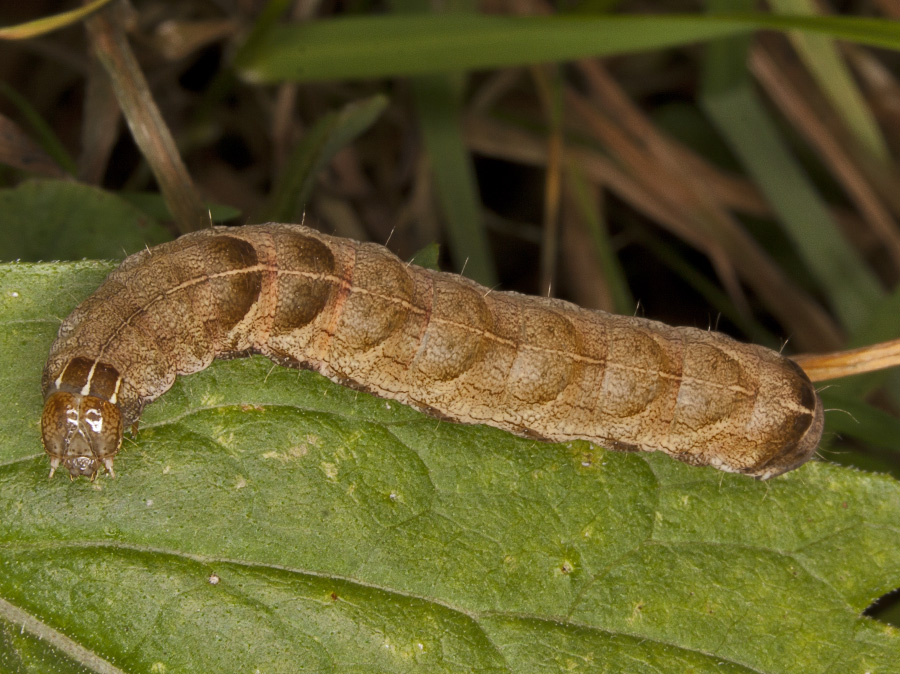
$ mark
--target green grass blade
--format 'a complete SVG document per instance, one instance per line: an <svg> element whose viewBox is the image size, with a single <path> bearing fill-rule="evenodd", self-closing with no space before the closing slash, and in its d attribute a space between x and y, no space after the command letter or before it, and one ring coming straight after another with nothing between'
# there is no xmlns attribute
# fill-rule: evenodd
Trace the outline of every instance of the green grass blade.
<svg viewBox="0 0 900 674"><path fill-rule="evenodd" d="M436 243L430 243L413 254L409 261L411 263L431 270L440 271L439 258L440 260L440 245Z"/></svg>
<svg viewBox="0 0 900 674"><path fill-rule="evenodd" d="M421 130L441 207L446 219L446 227L449 249L457 269L469 277L489 287L495 286L497 280L482 219L481 203L471 158L462 137L461 126L462 103L460 90L448 75L439 75L417 77L411 83Z"/></svg>
<svg viewBox="0 0 900 674"><path fill-rule="evenodd" d="M362 101L350 103L340 110L323 116L305 135L293 150L266 207L262 216L256 221L301 222L318 173L324 168L337 152L351 142L371 126L387 107L388 99L381 94Z"/></svg>
<svg viewBox="0 0 900 674"><path fill-rule="evenodd" d="M789 36L819 87L859 142L870 154L883 162L889 161L889 152L876 120L858 87L850 70L843 60L833 40L826 35L803 32L791 32ZM816 16L819 11L814 0L769 0L774 12L784 15L795 15Z"/></svg>
<svg viewBox="0 0 900 674"><path fill-rule="evenodd" d="M847 395L839 381L821 393L829 411L827 420L829 432L837 433L858 439L868 443L896 451L900 450L900 420L894 415L874 407L852 394Z"/></svg>
<svg viewBox="0 0 900 674"><path fill-rule="evenodd" d="M865 321L882 294L876 281L856 252L845 242L825 203L787 148L777 128L755 92L746 71L746 42L739 39L720 41L709 45L706 55L706 69L701 96L702 105L755 182L762 190L810 271L827 294L844 326L849 329Z"/></svg>
<svg viewBox="0 0 900 674"><path fill-rule="evenodd" d="M419 127L424 143L437 199L442 212L449 249L457 270L487 286L496 284L496 273L488 245L479 192L473 164L462 135L463 96L465 89L465 77L442 73L413 77L411 85ZM390 7L400 16L423 16L432 11L429 0L393 0ZM473 0L451 0L438 11L450 13L455 16L472 16L475 9Z"/></svg>
<svg viewBox="0 0 900 674"><path fill-rule="evenodd" d="M887 295L875 304L865 322L853 327L848 336L847 348L858 348L894 339L900 334L900 290L894 290L891 294ZM837 384L843 395L863 399L878 388L884 387L893 397L894 401L900 401L900 371L896 368L838 380Z"/></svg>
<svg viewBox="0 0 900 674"><path fill-rule="evenodd" d="M613 300L613 305L616 313L627 315L634 311L636 303L628 285L626 276L611 244L606 225L589 188L583 172L576 163L570 161L566 171L566 180L593 243L596 256L600 263L599 272L603 274Z"/></svg>
<svg viewBox="0 0 900 674"><path fill-rule="evenodd" d="M77 164L68 152L63 144L51 127L24 97L4 82L0 82L0 92L20 113L35 134L38 142L47 154L56 161L59 166L71 175L76 175L78 171Z"/></svg>
<svg viewBox="0 0 900 674"><path fill-rule="evenodd" d="M759 14L717 15L514 17L450 14L424 15L367 16L275 26L235 63L246 79L259 82L304 81L397 76L524 65L663 48L743 34L761 29L804 30L876 46L900 49L900 22L852 17L788 17Z"/></svg>

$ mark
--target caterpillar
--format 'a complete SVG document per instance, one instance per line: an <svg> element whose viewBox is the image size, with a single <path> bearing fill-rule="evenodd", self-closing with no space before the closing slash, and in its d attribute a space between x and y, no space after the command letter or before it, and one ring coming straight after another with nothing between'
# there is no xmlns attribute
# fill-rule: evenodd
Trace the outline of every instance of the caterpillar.
<svg viewBox="0 0 900 674"><path fill-rule="evenodd" d="M233 228L217 227L187 235L128 257L61 325L43 372L42 442L53 472L62 464L72 476L95 477L103 468L113 477L113 460L121 445L124 427L135 428L144 406L170 389L177 375L199 372L216 359L262 353L280 365L317 370L331 380L404 403L454 422L491 425L519 435L549 441L584 439L613 450L663 452L683 462L766 479L800 466L814 454L823 430L823 404L799 365L769 349L739 342L719 333L583 309L562 300L489 290L463 277L406 264L382 246L329 236L299 224L269 224Z"/></svg>

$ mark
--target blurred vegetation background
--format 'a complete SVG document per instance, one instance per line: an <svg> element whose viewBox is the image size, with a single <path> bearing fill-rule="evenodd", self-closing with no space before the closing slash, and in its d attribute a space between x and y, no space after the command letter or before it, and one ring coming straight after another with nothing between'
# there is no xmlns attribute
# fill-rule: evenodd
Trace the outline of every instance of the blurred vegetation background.
<svg viewBox="0 0 900 674"><path fill-rule="evenodd" d="M31 22L80 5L37 0L0 6L0 25L14 27L0 43L0 255L8 261L118 257L201 226L301 220L328 233L385 243L400 256L465 274L491 287L558 296L587 307L719 330L790 353L831 351L900 337L900 196L897 157L900 150L900 5L894 0L667 1L533 0L342 2L338 0L207 0L114 2L85 19L70 16L52 33ZM823 392L829 411L822 455L830 460L900 475L900 378L883 372L836 382ZM750 19L721 13L758 12Z"/></svg>

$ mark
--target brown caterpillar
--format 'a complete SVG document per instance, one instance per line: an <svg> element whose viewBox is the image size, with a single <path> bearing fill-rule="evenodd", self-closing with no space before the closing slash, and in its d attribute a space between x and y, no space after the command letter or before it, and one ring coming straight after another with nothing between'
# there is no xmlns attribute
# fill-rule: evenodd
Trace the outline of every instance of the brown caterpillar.
<svg viewBox="0 0 900 674"><path fill-rule="evenodd" d="M767 348L744 344L720 334L583 309L561 300L490 291L462 277L405 264L381 246L332 237L300 225L270 224L201 231L128 257L62 324L44 370L43 444L53 471L62 463L73 476L95 476L103 465L110 473L125 428L136 424L144 406L171 388L176 376L205 369L215 358L262 353L281 365L314 369L334 380L458 422L487 424L525 436L554 441L586 439L613 450L662 451L682 461L766 479L801 465L813 455L823 431L823 410L815 389L798 365Z"/></svg>

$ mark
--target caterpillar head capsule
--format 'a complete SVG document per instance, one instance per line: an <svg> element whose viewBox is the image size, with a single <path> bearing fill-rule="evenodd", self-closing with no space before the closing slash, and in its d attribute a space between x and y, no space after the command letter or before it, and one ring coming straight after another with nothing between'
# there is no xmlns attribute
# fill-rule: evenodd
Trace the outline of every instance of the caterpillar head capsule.
<svg viewBox="0 0 900 674"><path fill-rule="evenodd" d="M60 465L64 465L71 477L88 476L93 480L103 466L113 476L113 459L120 447L123 434L123 425L121 413L115 405L98 397L67 392L57 391L47 398L42 416L42 442L51 462L50 478Z"/></svg>

